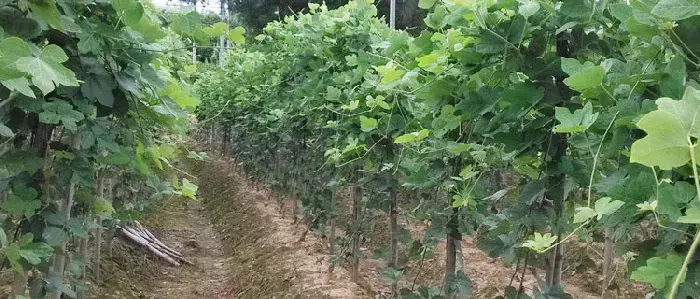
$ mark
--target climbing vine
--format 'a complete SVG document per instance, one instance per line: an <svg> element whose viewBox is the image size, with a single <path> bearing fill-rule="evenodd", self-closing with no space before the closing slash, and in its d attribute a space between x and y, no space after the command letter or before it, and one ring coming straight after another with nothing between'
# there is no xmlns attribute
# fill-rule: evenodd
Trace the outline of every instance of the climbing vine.
<svg viewBox="0 0 700 299"><path fill-rule="evenodd" d="M175 166L181 151L179 146L187 129L190 114L200 102L189 90L195 68L189 61L187 48L194 41L206 46L212 38L224 35L239 42L243 34L242 27L231 31L224 22L203 28L196 14L175 14L168 18L156 11L150 3L133 0L96 1L8 0L0 2L0 268L11 267L15 274L12 291L14 298L40 298L83 297L87 264L94 278L99 280L100 239L104 230L108 231L109 244L115 227L138 218L151 201L172 196L182 196L195 199L197 188L189 174ZM88 254L87 244L91 233L96 241L94 254Z"/></svg>
<svg viewBox="0 0 700 299"><path fill-rule="evenodd" d="M249 175L271 186L279 194L300 200L311 227L332 227L339 210L334 191L341 187L354 191L353 210L358 212L339 243L354 244L376 218L376 211L384 211L389 218L388 277L394 282L392 291L408 298L427 298L431 292L396 288L403 275L403 265L397 262L398 251L417 252L416 259L446 238L448 257L442 293L451 298L469 292L470 280L458 267L459 240L466 234L476 234L481 249L521 269L545 268L545 279L535 292L536 298L565 298L562 277L566 242L590 242L605 237L605 256L634 254L628 265L631 278L657 288L656 298L693 298L699 291L700 264L693 258L698 244L700 214L695 149L698 136L694 126L699 105L697 74L700 51L695 41L700 5L692 1L670 0L590 1L496 1L420 0L418 6L429 11L424 21L429 29L415 36L388 28L370 1L357 0L335 10L311 3L308 12L270 23L247 48L230 51L227 67L202 75L195 88L203 103L197 110L198 119L205 121L210 137L223 135L222 149L235 155ZM431 220L432 225L421 242L414 243L396 223L396 214L405 214L416 220ZM521 286L508 288L504 298L527 298ZM611 260L605 259L602 293L609 287ZM349 267L357 263L358 252L349 251Z"/></svg>

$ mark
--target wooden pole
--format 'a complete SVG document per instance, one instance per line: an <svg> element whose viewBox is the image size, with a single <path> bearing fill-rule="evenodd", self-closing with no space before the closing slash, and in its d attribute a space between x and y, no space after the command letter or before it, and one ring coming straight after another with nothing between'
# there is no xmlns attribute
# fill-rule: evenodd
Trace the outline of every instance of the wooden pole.
<svg viewBox="0 0 700 299"><path fill-rule="evenodd" d="M74 200L75 193L76 189L75 183L71 182L69 185L69 193L67 197L62 201L60 208L64 216L64 221L68 221L71 216L71 210ZM65 268L65 262L66 242L63 242L60 247L60 249L54 255L54 259L53 270L57 273L62 276ZM80 133L76 133L72 138L71 146L77 151L80 151L81 137ZM62 292L58 290L51 294L50 299L61 299Z"/></svg>
<svg viewBox="0 0 700 299"><path fill-rule="evenodd" d="M396 0L390 0L390 8L389 25L391 29L395 29L396 8Z"/></svg>
<svg viewBox="0 0 700 299"><path fill-rule="evenodd" d="M192 63L195 64L196 64L197 60L197 53L196 42L197 41L193 40L192 55ZM194 0L194 11L197 12L197 0Z"/></svg>
<svg viewBox="0 0 700 299"><path fill-rule="evenodd" d="M218 65L219 67L223 67L224 63L225 51L225 40L226 40L224 36L219 37L219 56ZM227 25L227 29L228 27L228 18L226 10L226 0L220 0L220 15L223 20Z"/></svg>

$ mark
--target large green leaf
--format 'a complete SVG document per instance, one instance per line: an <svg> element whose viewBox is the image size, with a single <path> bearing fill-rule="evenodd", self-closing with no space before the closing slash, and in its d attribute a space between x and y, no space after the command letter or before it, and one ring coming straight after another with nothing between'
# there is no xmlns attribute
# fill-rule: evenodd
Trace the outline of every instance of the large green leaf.
<svg viewBox="0 0 700 299"><path fill-rule="evenodd" d="M662 96L672 98L678 100L682 98L687 75L685 62L683 58L679 56L675 56L668 64L665 69L667 75L659 82L659 90Z"/></svg>
<svg viewBox="0 0 700 299"><path fill-rule="evenodd" d="M696 194L695 187L686 182L681 181L673 184L665 182L660 185L658 189L658 201L657 205L659 214L667 215L672 221L676 221L681 215L681 209L685 207L689 202L695 198Z"/></svg>
<svg viewBox="0 0 700 299"><path fill-rule="evenodd" d="M683 263L683 259L681 256L674 254L669 254L666 258L658 257L654 257L647 260L646 266L643 266L632 272L631 279L638 281L649 283L655 288L660 289L664 287L671 278L678 274Z"/></svg>
<svg viewBox="0 0 700 299"><path fill-rule="evenodd" d="M429 9L433 7L436 2L436 0L419 0L418 4L418 8L419 7L423 9Z"/></svg>
<svg viewBox="0 0 700 299"><path fill-rule="evenodd" d="M195 12L191 12L186 14L176 14L172 16L171 29L177 33L189 37L194 37L197 33L201 31L201 19L199 14Z"/></svg>
<svg viewBox="0 0 700 299"><path fill-rule="evenodd" d="M657 166L663 169L668 169L685 165L690 159L690 137L700 138L700 92L688 86L682 100L678 101L668 98L661 98L656 101L659 110L648 113L636 124L645 131L648 135L632 144L630 161L639 163L649 166Z"/></svg>
<svg viewBox="0 0 700 299"><path fill-rule="evenodd" d="M37 97L32 89L28 79L24 77L20 77L22 78L10 79L0 81L0 83L12 91L16 91L28 97L33 98Z"/></svg>
<svg viewBox="0 0 700 299"><path fill-rule="evenodd" d="M182 179L182 194L187 197L191 199L196 200L196 194L198 187L198 186L192 183L188 180L186 179Z"/></svg>
<svg viewBox="0 0 700 299"><path fill-rule="evenodd" d="M144 10L140 2L136 0L113 0L112 2L115 9L118 13L125 24L129 26L137 25L143 16L144 14Z"/></svg>
<svg viewBox="0 0 700 299"><path fill-rule="evenodd" d="M359 119L360 117L361 130L364 132L370 132L377 128L378 122L376 119L370 117L360 116Z"/></svg>
<svg viewBox="0 0 700 299"><path fill-rule="evenodd" d="M673 20L680 20L684 19L700 14L700 3L696 0L661 0L654 7L651 12L655 15L668 19Z"/></svg>
<svg viewBox="0 0 700 299"><path fill-rule="evenodd" d="M17 67L17 60L23 57L30 56L30 50L28 44L20 38L14 37L10 37L1 41L0 43L0 81L24 77L25 73L20 71Z"/></svg>
<svg viewBox="0 0 700 299"><path fill-rule="evenodd" d="M595 201L595 210L599 221L603 216L612 214L622 207L625 203L619 200L613 200L609 197L604 197Z"/></svg>
<svg viewBox="0 0 700 299"><path fill-rule="evenodd" d="M47 244L53 247L57 247L61 245L65 241L69 238L68 233L62 228L53 226L49 226L43 231L42 236Z"/></svg>
<svg viewBox="0 0 700 299"><path fill-rule="evenodd" d="M44 259L52 255L53 251L54 251L52 247L45 243L31 243L26 245L22 245L20 248L19 255L23 258L29 263L33 265L37 265L41 263L43 259Z"/></svg>
<svg viewBox="0 0 700 299"><path fill-rule="evenodd" d="M19 187L15 189L13 194L9 196L8 200L3 203L0 207L5 211L10 214L20 216L30 217L35 214L38 209L42 207L42 202L36 199L38 194L36 190L32 188Z"/></svg>
<svg viewBox="0 0 700 299"><path fill-rule="evenodd" d="M111 91L118 85L110 74L93 74L86 78L84 83L81 86L82 94L87 98L97 102L107 107L112 107L114 103L114 97Z"/></svg>
<svg viewBox="0 0 700 299"><path fill-rule="evenodd" d="M56 100L46 103L42 106L43 110L39 115L39 120L44 123L51 124L63 124L65 128L74 131L78 128L76 123L84 119L84 115L78 111L73 109L72 105L65 101L56 99Z"/></svg>
<svg viewBox="0 0 700 299"><path fill-rule="evenodd" d="M74 73L70 70L62 65L68 58L63 50L56 45L51 44L47 46L35 57L22 57L17 62L17 68L22 71L32 75L32 83L35 85L46 95L55 89L56 86L77 86L79 85Z"/></svg>
<svg viewBox="0 0 700 299"><path fill-rule="evenodd" d="M700 224L700 206L696 205L691 205L693 206L688 207L686 211L686 215L680 216L677 220L678 223L695 224Z"/></svg>
<svg viewBox="0 0 700 299"><path fill-rule="evenodd" d="M34 18L42 21L54 28L63 31L64 29L63 25L61 21L61 16L56 5L56 1L52 0L28 0L30 10L32 11Z"/></svg>
<svg viewBox="0 0 700 299"><path fill-rule="evenodd" d="M228 25L224 22L217 22L208 27L202 29L206 34L213 38L214 37L219 37L225 35L228 30Z"/></svg>
<svg viewBox="0 0 700 299"><path fill-rule="evenodd" d="M577 91L584 91L587 89L600 86L606 74L605 69L601 66L596 66L587 61L583 64L572 58L561 58L561 69L571 76L563 81L573 89Z"/></svg>
<svg viewBox="0 0 700 299"><path fill-rule="evenodd" d="M540 5L538 1L534 0L518 0L519 3L518 12L520 14L527 19L531 16L532 16L538 12L540 8Z"/></svg>

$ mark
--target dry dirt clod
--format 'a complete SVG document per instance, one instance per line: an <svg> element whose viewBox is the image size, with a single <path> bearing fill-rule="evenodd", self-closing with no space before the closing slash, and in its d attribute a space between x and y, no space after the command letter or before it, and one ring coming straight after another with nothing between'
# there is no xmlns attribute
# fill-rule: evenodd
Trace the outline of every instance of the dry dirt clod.
<svg viewBox="0 0 700 299"><path fill-rule="evenodd" d="M200 247L197 241L192 239L187 241L183 244L187 247L189 247L195 249L200 249Z"/></svg>

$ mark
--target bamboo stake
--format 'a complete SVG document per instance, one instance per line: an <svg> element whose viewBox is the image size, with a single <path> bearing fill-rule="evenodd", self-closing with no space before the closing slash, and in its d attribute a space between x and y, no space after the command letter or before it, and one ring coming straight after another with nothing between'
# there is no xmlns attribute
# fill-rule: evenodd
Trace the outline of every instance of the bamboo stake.
<svg viewBox="0 0 700 299"><path fill-rule="evenodd" d="M69 185L69 194L63 201L60 208L66 222L70 219L73 202L76 188L75 183L71 182ZM65 268L65 260L66 242L63 242L60 247L60 249L54 255L54 259L53 270L57 273L62 276ZM81 136L80 132L73 135L71 145L76 151L80 150L80 146ZM62 292L58 290L49 295L51 299L61 299Z"/></svg>

